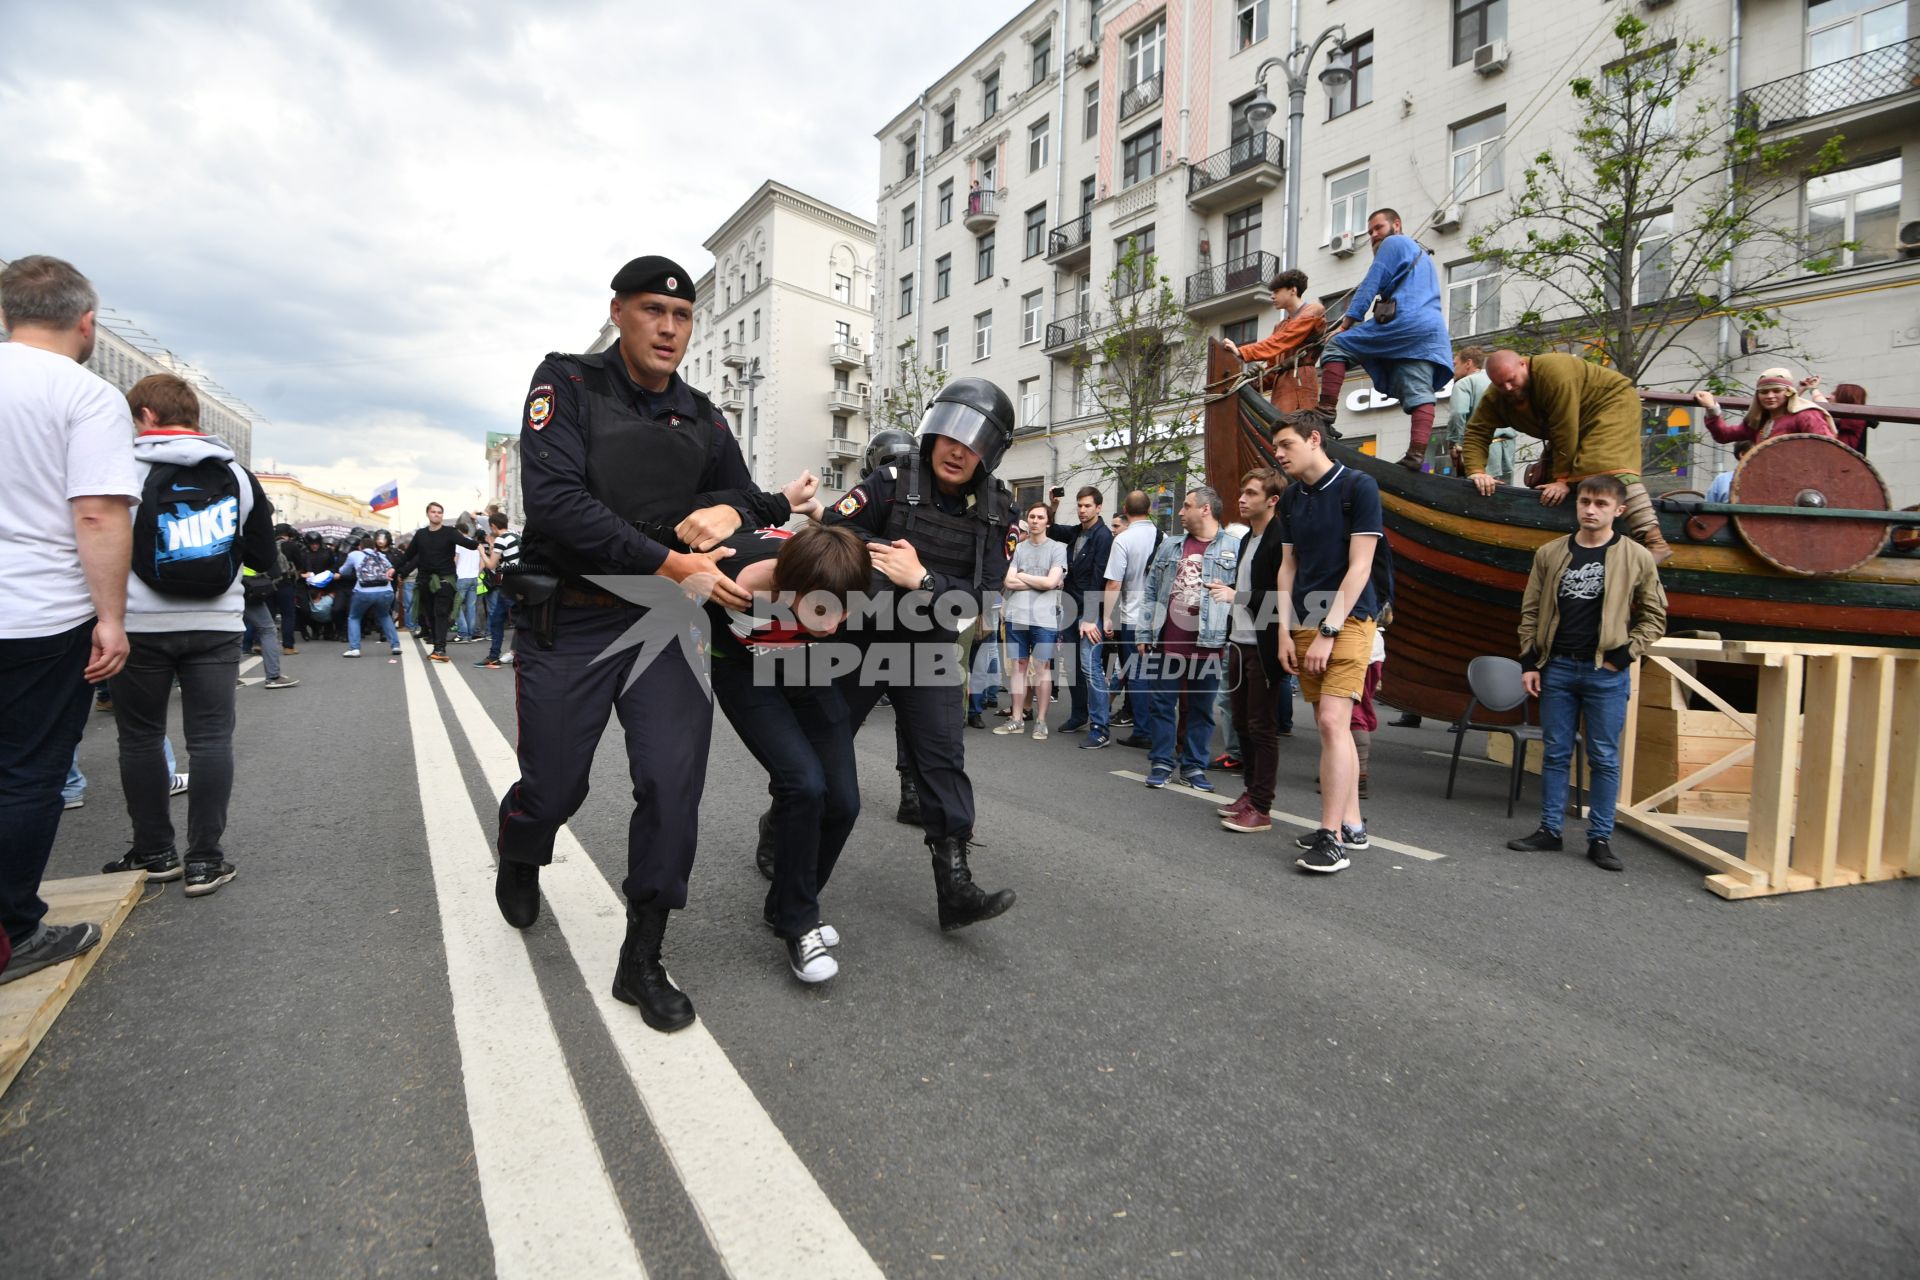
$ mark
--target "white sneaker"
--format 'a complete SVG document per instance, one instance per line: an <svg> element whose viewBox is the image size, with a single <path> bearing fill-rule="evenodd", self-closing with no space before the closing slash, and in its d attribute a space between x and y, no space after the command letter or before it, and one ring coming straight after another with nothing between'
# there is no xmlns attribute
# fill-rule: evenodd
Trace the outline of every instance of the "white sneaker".
<svg viewBox="0 0 1920 1280"><path fill-rule="evenodd" d="M1048 736L1048 729L1045 721L1037 721L1034 726L1031 736L1033 740L1037 741L1046 740Z"/></svg>
<svg viewBox="0 0 1920 1280"><path fill-rule="evenodd" d="M348 658L357 658L361 656L361 651L357 648L351 648L344 651L342 656Z"/></svg>
<svg viewBox="0 0 1920 1280"><path fill-rule="evenodd" d="M170 797L186 793L189 788L189 775L185 773L174 773L170 780L168 793Z"/></svg>
<svg viewBox="0 0 1920 1280"><path fill-rule="evenodd" d="M838 974L838 962L829 954L820 929L816 928L796 940L788 940L786 944L791 970L795 977L803 983L815 984L827 981Z"/></svg>
<svg viewBox="0 0 1920 1280"><path fill-rule="evenodd" d="M995 727L991 732L1001 736L1022 734L1025 730L1025 725L1021 720L1011 719L1004 724Z"/></svg>

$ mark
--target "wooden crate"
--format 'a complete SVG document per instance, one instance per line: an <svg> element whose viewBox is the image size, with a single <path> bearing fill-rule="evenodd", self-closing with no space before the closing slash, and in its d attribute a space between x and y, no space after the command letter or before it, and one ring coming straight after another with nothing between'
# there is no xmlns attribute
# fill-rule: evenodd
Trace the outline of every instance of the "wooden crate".
<svg viewBox="0 0 1920 1280"><path fill-rule="evenodd" d="M0 1094L4 1094L140 898L146 874L138 871L43 882L40 891L49 908L46 919L49 924L97 923L102 927L102 941L79 957L0 986Z"/></svg>
<svg viewBox="0 0 1920 1280"><path fill-rule="evenodd" d="M1711 869L1706 887L1731 900L1920 875L1920 650L1779 642L1671 639L1657 642L1638 669L1623 744L1623 776L1631 783L1618 808L1618 822ZM1757 668L1757 708L1751 714L1735 708L1693 676L1687 665L1697 661L1742 662ZM1737 832L1746 838L1739 856L1699 837L1693 831ZM1717 708L1709 714L1680 706L1682 685ZM1682 801L1692 793L1706 797L1696 809Z"/></svg>

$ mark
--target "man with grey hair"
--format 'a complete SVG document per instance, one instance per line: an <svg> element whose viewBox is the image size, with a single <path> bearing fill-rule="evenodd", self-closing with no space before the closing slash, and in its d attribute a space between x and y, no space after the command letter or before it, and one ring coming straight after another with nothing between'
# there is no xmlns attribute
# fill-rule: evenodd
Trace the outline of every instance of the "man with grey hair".
<svg viewBox="0 0 1920 1280"><path fill-rule="evenodd" d="M1157 642L1137 644L1135 657L1148 721L1142 732L1149 740L1150 765L1146 785L1158 789L1173 780L1177 764L1180 782L1203 792L1215 790L1206 774L1214 728L1214 709L1223 675L1239 557L1239 539L1221 528L1223 501L1213 488L1202 485L1188 491L1179 512L1184 537L1168 537L1152 558L1146 576L1146 601L1151 607L1149 626L1158 626ZM1182 698L1186 703L1184 736L1179 731Z"/></svg>
<svg viewBox="0 0 1920 1280"><path fill-rule="evenodd" d="M98 924L47 925L39 888L62 815L61 786L84 727L92 684L119 673L129 654L124 619L131 546L130 507L138 501L129 406L117 390L82 366L94 351L97 296L87 279L64 260L38 255L16 260L0 272L0 317L11 338L0 346L0 540L10 547L7 590L0 594L0 927L0 983L76 958L102 937Z"/></svg>

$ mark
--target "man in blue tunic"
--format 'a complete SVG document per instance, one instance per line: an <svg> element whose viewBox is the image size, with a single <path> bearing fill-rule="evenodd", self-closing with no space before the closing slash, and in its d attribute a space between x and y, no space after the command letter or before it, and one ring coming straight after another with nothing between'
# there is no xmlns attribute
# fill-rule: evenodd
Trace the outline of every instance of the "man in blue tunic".
<svg viewBox="0 0 1920 1280"><path fill-rule="evenodd" d="M1375 254L1370 270L1353 293L1347 311L1326 344L1320 362L1321 390L1316 412L1331 428L1348 366L1358 360L1379 392L1394 398L1411 420L1411 439L1400 465L1420 471L1433 426L1436 394L1453 380L1452 356L1438 271L1424 247L1403 232L1401 218L1393 209L1383 208L1369 215L1368 232Z"/></svg>

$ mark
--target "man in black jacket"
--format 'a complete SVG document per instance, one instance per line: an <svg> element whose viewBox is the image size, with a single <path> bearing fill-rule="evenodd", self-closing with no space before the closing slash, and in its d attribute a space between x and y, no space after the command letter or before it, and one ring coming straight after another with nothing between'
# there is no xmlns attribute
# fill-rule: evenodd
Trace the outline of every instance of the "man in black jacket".
<svg viewBox="0 0 1920 1280"><path fill-rule="evenodd" d="M480 543L445 523L442 505L434 501L426 506L427 525L417 530L406 552L396 566L397 576L403 578L418 570L419 584L416 594L420 606L424 632L431 645L430 659L447 663L446 645L451 624L455 587L455 548L477 549Z"/></svg>
<svg viewBox="0 0 1920 1280"><path fill-rule="evenodd" d="M1260 467L1244 475L1238 499L1240 517L1249 529L1243 542L1237 582L1231 591L1236 605L1230 637L1232 668L1231 706L1234 726L1242 748L1244 791L1237 800L1219 810L1223 828L1244 833L1270 832L1278 762L1278 708L1280 699L1291 696L1277 653L1279 614L1272 600L1283 547L1271 524L1279 498L1288 484L1280 471ZM1221 583L1214 588L1217 595L1229 590Z"/></svg>
<svg viewBox="0 0 1920 1280"><path fill-rule="evenodd" d="M1069 733L1086 727L1088 736L1082 746L1095 749L1106 746L1110 740L1109 699L1100 626L1101 604L1106 584L1104 574L1114 537L1103 516L1101 491L1095 486L1082 486L1076 497L1077 523L1050 522L1049 538L1068 544L1069 563L1066 584L1078 613L1077 625L1076 666L1071 695L1071 714L1061 728ZM1055 487L1049 495L1049 513L1055 511L1065 490Z"/></svg>

